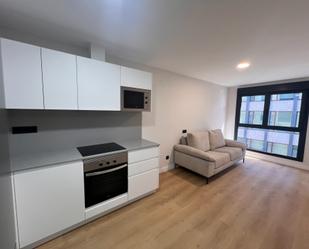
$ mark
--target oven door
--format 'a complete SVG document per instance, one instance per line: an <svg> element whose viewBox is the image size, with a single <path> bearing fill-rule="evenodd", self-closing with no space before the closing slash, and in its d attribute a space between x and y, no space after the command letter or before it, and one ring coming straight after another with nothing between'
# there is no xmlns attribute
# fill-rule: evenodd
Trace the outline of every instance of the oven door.
<svg viewBox="0 0 309 249"><path fill-rule="evenodd" d="M128 189L128 169L127 164L122 164L111 167L84 173L85 195L85 207L87 208L122 194L127 193Z"/></svg>

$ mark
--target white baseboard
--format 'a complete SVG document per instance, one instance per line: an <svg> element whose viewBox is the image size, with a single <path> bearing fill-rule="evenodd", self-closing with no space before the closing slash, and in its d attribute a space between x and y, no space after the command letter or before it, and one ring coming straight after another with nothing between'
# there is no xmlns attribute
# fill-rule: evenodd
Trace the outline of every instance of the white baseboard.
<svg viewBox="0 0 309 249"><path fill-rule="evenodd" d="M295 168L309 171L309 165L304 164L304 163L292 160L290 160L278 157L268 155L254 152L250 151L247 151L247 155L250 157L251 157L274 163L279 164L281 165Z"/></svg>

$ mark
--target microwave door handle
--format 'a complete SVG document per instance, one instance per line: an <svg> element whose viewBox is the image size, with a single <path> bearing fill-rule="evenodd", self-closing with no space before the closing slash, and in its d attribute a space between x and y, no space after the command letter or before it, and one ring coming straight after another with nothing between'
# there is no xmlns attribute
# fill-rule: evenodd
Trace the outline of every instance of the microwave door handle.
<svg viewBox="0 0 309 249"><path fill-rule="evenodd" d="M88 177L101 175L112 172L119 170L123 168L127 167L127 164L123 164L125 165L122 165L118 167L103 171L96 172L90 173L86 173L85 176Z"/></svg>

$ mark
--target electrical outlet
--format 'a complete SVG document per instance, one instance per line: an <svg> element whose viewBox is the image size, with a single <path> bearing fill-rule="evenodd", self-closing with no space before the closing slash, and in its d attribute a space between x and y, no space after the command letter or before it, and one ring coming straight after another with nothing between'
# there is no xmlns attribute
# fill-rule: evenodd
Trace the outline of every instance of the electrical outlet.
<svg viewBox="0 0 309 249"><path fill-rule="evenodd" d="M33 133L37 133L38 131L38 127L36 126L21 126L19 127L12 127L12 134L20 134Z"/></svg>

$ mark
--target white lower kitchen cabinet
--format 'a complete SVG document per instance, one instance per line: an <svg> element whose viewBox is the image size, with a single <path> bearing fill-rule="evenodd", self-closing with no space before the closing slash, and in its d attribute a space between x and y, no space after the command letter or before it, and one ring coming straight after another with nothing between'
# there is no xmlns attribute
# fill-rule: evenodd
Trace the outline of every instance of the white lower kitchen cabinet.
<svg viewBox="0 0 309 249"><path fill-rule="evenodd" d="M129 177L128 182L128 190L129 200L133 200L138 198L146 194L156 190L159 186L159 170L158 168L133 176Z"/></svg>
<svg viewBox="0 0 309 249"><path fill-rule="evenodd" d="M137 150L129 151L128 156L128 171L129 175L128 182L128 200L131 201L139 198L158 189L159 185L159 147L153 147Z"/></svg>
<svg viewBox="0 0 309 249"><path fill-rule="evenodd" d="M61 165L57 165L36 169L27 170L14 173L15 203L18 228L18 235L19 245L21 248L38 241L78 223L85 219L84 196L83 165L82 161L78 161Z"/></svg>
<svg viewBox="0 0 309 249"><path fill-rule="evenodd" d="M150 147L152 148L147 148L138 150L130 151L128 154L128 163L130 164L142 161L147 160L151 158L154 158L159 157L159 148L157 147Z"/></svg>
<svg viewBox="0 0 309 249"><path fill-rule="evenodd" d="M18 248L31 248L72 228L85 223L101 215L103 215L152 193L159 188L159 147L152 147L128 151L128 192L102 202L85 209L84 172L83 161L78 161L19 171L13 173L14 204L16 221L17 242Z"/></svg>
<svg viewBox="0 0 309 249"><path fill-rule="evenodd" d="M156 158L152 158L147 160L145 160L134 163L129 164L128 171L128 175L129 177L140 174L147 171L158 168L159 166L159 159L157 156Z"/></svg>

